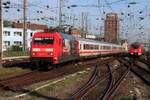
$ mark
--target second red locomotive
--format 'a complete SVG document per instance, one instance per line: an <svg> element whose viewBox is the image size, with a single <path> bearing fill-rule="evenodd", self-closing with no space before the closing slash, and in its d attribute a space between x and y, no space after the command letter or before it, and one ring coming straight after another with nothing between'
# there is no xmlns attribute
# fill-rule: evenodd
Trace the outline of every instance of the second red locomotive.
<svg viewBox="0 0 150 100"><path fill-rule="evenodd" d="M130 45L130 55L137 56L139 56L143 54L143 48L142 44L141 44L137 42L133 43Z"/></svg>

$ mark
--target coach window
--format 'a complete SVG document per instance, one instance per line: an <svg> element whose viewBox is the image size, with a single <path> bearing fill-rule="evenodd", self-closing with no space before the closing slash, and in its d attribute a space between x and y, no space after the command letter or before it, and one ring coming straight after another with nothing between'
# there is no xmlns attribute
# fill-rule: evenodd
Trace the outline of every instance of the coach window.
<svg viewBox="0 0 150 100"><path fill-rule="evenodd" d="M109 46L107 46L108 51L109 50Z"/></svg>
<svg viewBox="0 0 150 100"><path fill-rule="evenodd" d="M87 44L86 43L86 48L87 50L91 49L91 45Z"/></svg>
<svg viewBox="0 0 150 100"><path fill-rule="evenodd" d="M82 51L82 44L80 44L80 48Z"/></svg>
<svg viewBox="0 0 150 100"><path fill-rule="evenodd" d="M90 45L86 44L82 45L85 47L82 47L86 50L90 49Z"/></svg>
<svg viewBox="0 0 150 100"><path fill-rule="evenodd" d="M105 46L103 46L103 50L105 50Z"/></svg>
<svg viewBox="0 0 150 100"><path fill-rule="evenodd" d="M107 46L107 49L110 50L110 46Z"/></svg>
<svg viewBox="0 0 150 100"><path fill-rule="evenodd" d="M105 49L108 50L108 46L105 46Z"/></svg>
<svg viewBox="0 0 150 100"><path fill-rule="evenodd" d="M96 45L94 45L94 49L96 49Z"/></svg>
<svg viewBox="0 0 150 100"><path fill-rule="evenodd" d="M88 49L92 49L92 44L91 46L90 44Z"/></svg>
<svg viewBox="0 0 150 100"><path fill-rule="evenodd" d="M97 51L99 48L99 46L97 44L96 47Z"/></svg>
<svg viewBox="0 0 150 100"><path fill-rule="evenodd" d="M83 49L85 49L85 44L83 44Z"/></svg>
<svg viewBox="0 0 150 100"><path fill-rule="evenodd" d="M88 49L88 45L87 44L83 44L83 48L84 50Z"/></svg>
<svg viewBox="0 0 150 100"><path fill-rule="evenodd" d="M103 50L103 44L101 47L101 50Z"/></svg>
<svg viewBox="0 0 150 100"><path fill-rule="evenodd" d="M87 45L87 48L88 50L91 49L91 45Z"/></svg>
<svg viewBox="0 0 150 100"><path fill-rule="evenodd" d="M65 40L63 38L63 47L65 47Z"/></svg>
<svg viewBox="0 0 150 100"><path fill-rule="evenodd" d="M113 47L113 49L116 49L116 47Z"/></svg>
<svg viewBox="0 0 150 100"><path fill-rule="evenodd" d="M103 47L102 44L100 49L103 50Z"/></svg>
<svg viewBox="0 0 150 100"><path fill-rule="evenodd" d="M95 45L92 45L92 49L95 49Z"/></svg>

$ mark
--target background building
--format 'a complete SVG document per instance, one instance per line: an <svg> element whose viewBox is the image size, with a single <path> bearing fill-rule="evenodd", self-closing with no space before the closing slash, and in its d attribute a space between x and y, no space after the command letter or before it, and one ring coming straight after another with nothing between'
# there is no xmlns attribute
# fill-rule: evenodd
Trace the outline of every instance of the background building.
<svg viewBox="0 0 150 100"><path fill-rule="evenodd" d="M19 23L15 23L14 25L14 22L11 26L5 27L4 26L3 33L3 41L2 39L3 43L2 46L3 46L2 50L5 51L13 45L19 45L21 48L23 44L23 26ZM26 34L27 32L27 47L30 48L30 46L33 34L36 32L43 32L44 30L44 29L48 28L48 27L44 25L33 24L29 25L31 24L28 24L28 28Z"/></svg>
<svg viewBox="0 0 150 100"><path fill-rule="evenodd" d="M104 24L104 40L108 42L117 43L118 43L119 37L119 19L117 14L115 13L110 13L106 14L106 16Z"/></svg>
<svg viewBox="0 0 150 100"><path fill-rule="evenodd" d="M70 32L71 30L70 35L72 35L76 37L80 37L81 38L82 37L82 33L80 29L78 28L71 28Z"/></svg>
<svg viewBox="0 0 150 100"><path fill-rule="evenodd" d="M125 39L123 40L121 40L121 44L123 48L125 48L126 51L128 51L129 45L127 40Z"/></svg>

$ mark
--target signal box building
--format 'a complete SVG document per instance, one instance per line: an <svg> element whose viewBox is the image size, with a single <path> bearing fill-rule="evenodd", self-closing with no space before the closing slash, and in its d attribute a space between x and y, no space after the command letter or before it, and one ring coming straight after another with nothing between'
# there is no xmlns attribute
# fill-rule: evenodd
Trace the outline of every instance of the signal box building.
<svg viewBox="0 0 150 100"><path fill-rule="evenodd" d="M106 14L106 16L104 24L104 34L105 32L104 36L104 40L107 42L118 43L119 35L119 19L117 14L115 13L110 13Z"/></svg>

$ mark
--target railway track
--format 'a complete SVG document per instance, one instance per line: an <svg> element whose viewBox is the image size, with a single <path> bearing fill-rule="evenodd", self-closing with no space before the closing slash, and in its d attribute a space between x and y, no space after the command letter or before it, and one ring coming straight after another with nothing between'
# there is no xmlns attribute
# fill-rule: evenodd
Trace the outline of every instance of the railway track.
<svg viewBox="0 0 150 100"><path fill-rule="evenodd" d="M100 100L109 100L115 92L121 83L123 79L127 76L130 70L130 67L128 67L123 73L120 78L119 78L115 81L114 77L116 76L111 75L114 73L111 72L110 80L106 88L104 93L100 98ZM125 67L125 65L121 65L123 66L119 66L121 67Z"/></svg>
<svg viewBox="0 0 150 100"><path fill-rule="evenodd" d="M99 72L97 68L97 66L96 66L88 82L85 83L84 86L83 86L73 93L71 93L73 94L68 97L68 100L77 100L81 99L84 95L85 93L86 95L87 91L98 83L100 76L99 77Z"/></svg>
<svg viewBox="0 0 150 100"><path fill-rule="evenodd" d="M106 97L108 93L111 89L111 88L113 85L113 76L110 66L108 64L108 67L110 75L109 77L110 79L107 85L107 86L104 91L102 97L101 95L100 100L103 100L105 97L106 99Z"/></svg>
<svg viewBox="0 0 150 100"><path fill-rule="evenodd" d="M146 60L146 61L150 67L150 52L146 52L144 56L145 56Z"/></svg>
<svg viewBox="0 0 150 100"><path fill-rule="evenodd" d="M144 63L144 64L149 66L150 69L150 62L147 60L140 58L142 59L137 59L137 61Z"/></svg>
<svg viewBox="0 0 150 100"><path fill-rule="evenodd" d="M23 65L30 65L30 58L29 56L20 56L16 57L8 57L2 58L2 63L4 67L18 66ZM120 55L118 56L127 56L127 53L116 53L118 54L113 54L105 57L111 57L116 56ZM86 61L86 60L85 59L85 61ZM30 67L31 67L32 66L30 66Z"/></svg>
<svg viewBox="0 0 150 100"><path fill-rule="evenodd" d="M150 70L148 70L139 65L135 62L133 60L131 70L133 72L145 82L146 84L150 86Z"/></svg>
<svg viewBox="0 0 150 100"><path fill-rule="evenodd" d="M125 60L126 61L130 62L128 63L131 63L126 66L131 66L130 70L136 75L143 80L146 84L150 86L150 70L146 69L142 66L136 63L138 62L134 59L129 58L127 59L120 60L123 64ZM148 64L147 67L149 67ZM123 62L123 60L124 60L124 61Z"/></svg>
<svg viewBox="0 0 150 100"><path fill-rule="evenodd" d="M89 98L87 97L86 96L91 93L89 92L93 90L92 89L96 88L96 85L98 85L98 87L105 87L104 84L104 82L107 82L107 86L106 87L103 91L103 93L102 91L103 95L100 94L98 94L102 96L98 97L101 99L99 100L108 100L117 88L121 82L124 78L129 72L130 68L123 70L124 74L120 75L122 76L120 77L115 81L115 78L113 77L116 77L112 75L115 73L117 73L117 71L121 70L123 66L121 66L114 70L111 70L111 67L113 66L107 65L108 69L107 73L105 73L101 75L100 76L100 72L97 68L96 66L95 69L92 74L89 80L81 87L75 91L69 96L66 98L69 100L84 100Z"/></svg>
<svg viewBox="0 0 150 100"><path fill-rule="evenodd" d="M22 56L18 57L8 57L2 58L2 63L4 67L8 67L17 65L21 65L26 64L24 65L29 65L30 61L30 60L29 56Z"/></svg>
<svg viewBox="0 0 150 100"><path fill-rule="evenodd" d="M137 60L149 66L150 66L150 55L144 54L146 55L143 55L140 57L135 60Z"/></svg>
<svg viewBox="0 0 150 100"><path fill-rule="evenodd" d="M88 67L92 67L94 65L92 64L96 64L100 59L96 59L94 63L93 61L93 59L90 63L90 59L88 63L83 64L76 66L73 65L75 64L70 65L70 64L66 66L57 68L55 68L46 72L39 71L35 71L23 74L8 78L1 80L0 81L0 89L4 89L8 90L17 91L21 90L25 87L32 84L43 81L56 78L61 77L65 75L74 73L75 72L80 71ZM101 64L104 64L109 62L115 59L111 58L110 59L102 60Z"/></svg>

